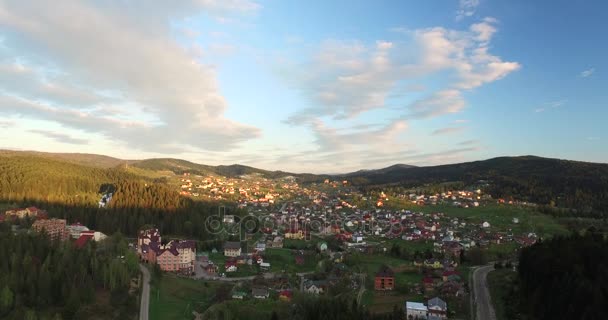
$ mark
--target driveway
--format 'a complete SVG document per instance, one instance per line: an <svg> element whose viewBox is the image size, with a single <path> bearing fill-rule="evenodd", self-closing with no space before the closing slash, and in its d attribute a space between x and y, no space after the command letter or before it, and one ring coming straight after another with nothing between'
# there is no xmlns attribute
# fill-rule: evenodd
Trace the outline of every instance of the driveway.
<svg viewBox="0 0 608 320"><path fill-rule="evenodd" d="M476 269L473 273L473 280L474 296L476 307L476 320L496 320L495 312L492 304L488 286L487 281L487 274L494 269L493 265L488 265Z"/></svg>
<svg viewBox="0 0 608 320"><path fill-rule="evenodd" d="M150 288L149 284L150 280L150 274L148 270L144 265L140 264L139 266L141 271L143 275L142 281L143 285L140 304L140 320L148 320L149 306Z"/></svg>

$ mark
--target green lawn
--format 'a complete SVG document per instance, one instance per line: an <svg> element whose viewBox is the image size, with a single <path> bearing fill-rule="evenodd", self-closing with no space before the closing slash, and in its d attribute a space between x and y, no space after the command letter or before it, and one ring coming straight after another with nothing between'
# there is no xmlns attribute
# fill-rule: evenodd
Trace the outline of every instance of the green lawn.
<svg viewBox="0 0 608 320"><path fill-rule="evenodd" d="M495 311L498 320L508 320L505 310L506 304L505 298L510 288L513 284L517 276L516 272L509 269L500 269L492 271L488 274L488 284L490 291L491 298Z"/></svg>
<svg viewBox="0 0 608 320"><path fill-rule="evenodd" d="M212 300L219 285L218 283L209 282L205 285L204 281L195 280L180 278L166 274L162 278L159 284L153 284L150 293L150 307L149 314L151 320L178 319L192 319L192 311L196 310L200 311L204 311L212 304Z"/></svg>
<svg viewBox="0 0 608 320"><path fill-rule="evenodd" d="M449 205L443 205L418 207L421 212L428 213L441 212L450 217L456 217L465 221L469 224L480 224L485 221L489 222L491 226L490 230L502 231L506 231L510 229L515 233L530 232L535 232L544 237L560 234L569 234L566 227L558 223L558 221L552 217L536 211L532 208L522 206L510 205L501 205L490 203L478 207L466 208L460 208ZM513 218L520 219L518 224L513 223Z"/></svg>
<svg viewBox="0 0 608 320"><path fill-rule="evenodd" d="M305 255L304 264L300 265L295 265L295 255L292 250L279 248L274 248L265 250L265 262L271 263L271 272L281 272L284 270L287 272L305 272L314 271L322 257L315 255Z"/></svg>

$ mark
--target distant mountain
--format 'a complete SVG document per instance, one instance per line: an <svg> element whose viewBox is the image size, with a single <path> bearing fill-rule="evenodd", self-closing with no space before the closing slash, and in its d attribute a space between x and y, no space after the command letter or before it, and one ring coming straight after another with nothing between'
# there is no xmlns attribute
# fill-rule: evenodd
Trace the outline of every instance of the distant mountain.
<svg viewBox="0 0 608 320"><path fill-rule="evenodd" d="M406 187L412 187L424 185L459 181L469 185L482 180L490 181L490 193L496 196L508 197L512 196L518 199L544 204L554 203L560 206L571 208L581 208L586 211L607 211L608 205L608 164L594 163L546 158L531 156L500 157L487 160L445 165L424 167L390 167L385 170L376 170L344 175L350 179L355 184L364 186L377 185L388 185Z"/></svg>
<svg viewBox="0 0 608 320"><path fill-rule="evenodd" d="M27 157L28 170L35 170L37 161L53 166L52 174L62 174L77 177L84 167L95 168L114 168L113 172L87 172L87 174L118 175L150 179L156 179L164 176L169 172L176 174L188 173L204 175L208 174L231 177L256 174L271 179L293 176L301 183L320 182L326 179L347 180L353 185L367 188L374 187L388 187L407 188L451 182L461 182L466 185L474 184L481 180L489 181L489 191L493 196L509 197L541 204L550 204L570 208L576 208L586 212L602 212L608 209L608 164L593 163L545 158L533 156L507 157L500 157L487 160L436 166L418 167L402 164L397 164L382 169L366 170L336 175L297 174L280 171L271 171L238 164L213 166L195 163L183 160L166 158L139 160L122 160L105 156L86 154L58 154L34 152L8 151L0 151L0 167L2 157ZM69 163L80 167L70 167L56 162ZM44 180L45 176L36 174L36 179Z"/></svg>
<svg viewBox="0 0 608 320"><path fill-rule="evenodd" d="M403 169L416 168L416 166L404 164L395 164L388 167L377 169L362 169L355 172L348 173L344 174L336 174L336 176L351 177L356 177L370 175L382 174L387 172L391 172L396 170Z"/></svg>

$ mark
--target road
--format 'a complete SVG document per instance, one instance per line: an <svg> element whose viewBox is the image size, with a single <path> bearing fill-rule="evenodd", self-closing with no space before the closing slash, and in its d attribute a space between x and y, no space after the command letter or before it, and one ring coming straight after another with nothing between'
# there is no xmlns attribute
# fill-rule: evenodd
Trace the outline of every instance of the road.
<svg viewBox="0 0 608 320"><path fill-rule="evenodd" d="M200 263L195 263L195 274L193 278L198 280L201 279L206 280L223 281L227 282L244 281L250 281L254 279L260 275L257 275L242 277L221 277L218 275L210 275L205 272L202 267ZM263 278L268 279L272 279L281 273L275 273L267 272L261 274ZM312 274L313 271L308 272L296 273L296 275L301 277L307 275Z"/></svg>
<svg viewBox="0 0 608 320"><path fill-rule="evenodd" d="M494 269L493 265L488 265L476 269L473 273L473 280L474 296L476 307L476 320L496 320L496 317L494 309L492 305L491 299L487 282L487 274Z"/></svg>
<svg viewBox="0 0 608 320"><path fill-rule="evenodd" d="M359 305L360 307L361 303L362 297L366 289L365 288L365 282L366 274L362 273L360 275L360 286L359 291L357 295L357 305Z"/></svg>
<svg viewBox="0 0 608 320"><path fill-rule="evenodd" d="M140 315L139 320L148 320L149 307L150 289L149 283L150 281L150 274L148 270L145 266L140 264L140 269L143 275L142 281L143 285L140 304Z"/></svg>

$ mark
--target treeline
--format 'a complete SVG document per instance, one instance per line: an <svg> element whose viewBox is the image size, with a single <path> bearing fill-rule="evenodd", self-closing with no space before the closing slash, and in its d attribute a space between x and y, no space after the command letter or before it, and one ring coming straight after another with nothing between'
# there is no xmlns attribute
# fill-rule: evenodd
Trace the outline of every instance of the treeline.
<svg viewBox="0 0 608 320"><path fill-rule="evenodd" d="M584 235L574 234L568 237L558 237L534 245L521 251L519 263L519 291L511 295L520 297L520 308L524 319L580 319L584 320L601 319L608 319L608 245L608 241L603 233L592 230Z"/></svg>
<svg viewBox="0 0 608 320"><path fill-rule="evenodd" d="M376 315L372 314L365 308L357 304L356 300L351 300L333 297L302 295L298 295L294 302L289 319L300 320L315 320L319 319L328 320L339 319L362 320L398 320L405 319L405 315L403 309L399 308L394 308L392 312L388 314ZM278 319L278 315L274 314L270 319Z"/></svg>
<svg viewBox="0 0 608 320"><path fill-rule="evenodd" d="M137 233L144 225L153 226L159 229L162 235L178 236L195 240L206 241L211 241L218 238L207 225L210 221L207 217L219 214L220 206L211 203L190 201L184 198L178 207L171 210L153 207L145 207L111 206L107 208L99 208L95 206L71 206L60 203L52 203L28 201L19 205L33 205L45 209L49 212L49 216L68 220L69 223L79 222L91 229L100 231L109 234L120 232L129 237L136 237ZM242 210L227 208L226 214L233 214L242 215ZM155 196L151 195L151 201L155 201Z"/></svg>
<svg viewBox="0 0 608 320"><path fill-rule="evenodd" d="M21 233L16 235L0 228L0 295L0 319L31 320L87 319L94 316L98 319L132 319L137 310L137 302L135 296L128 293L131 279L138 276L138 260L134 253L128 249L127 243L121 235L112 236L99 243L89 242L84 248L76 248L72 243L51 241L43 234L31 234ZM98 301L99 292L107 292L110 301Z"/></svg>

